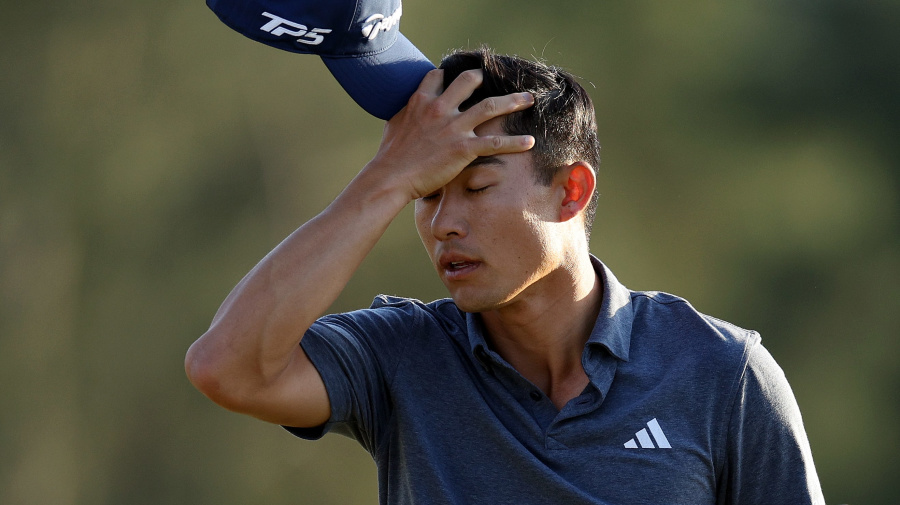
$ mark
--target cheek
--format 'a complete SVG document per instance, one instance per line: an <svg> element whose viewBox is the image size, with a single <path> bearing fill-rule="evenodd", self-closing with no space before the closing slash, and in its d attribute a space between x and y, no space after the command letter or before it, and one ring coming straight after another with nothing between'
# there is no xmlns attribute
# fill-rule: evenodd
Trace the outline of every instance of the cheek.
<svg viewBox="0 0 900 505"><path fill-rule="evenodd" d="M523 217L523 221L524 225L521 233L527 237L528 254L541 256L552 248L552 239L547 226L547 222L541 216L531 213L526 213Z"/></svg>
<svg viewBox="0 0 900 505"><path fill-rule="evenodd" d="M416 229L421 241L427 247L429 238L433 238L430 229L430 220L426 219L417 207L414 219Z"/></svg>
<svg viewBox="0 0 900 505"><path fill-rule="evenodd" d="M433 253L434 238L430 230L417 225L417 231L421 242L430 258Z"/></svg>
<svg viewBox="0 0 900 505"><path fill-rule="evenodd" d="M425 210L423 204L416 200L414 208L414 222L417 230L421 236L430 222L427 218Z"/></svg>

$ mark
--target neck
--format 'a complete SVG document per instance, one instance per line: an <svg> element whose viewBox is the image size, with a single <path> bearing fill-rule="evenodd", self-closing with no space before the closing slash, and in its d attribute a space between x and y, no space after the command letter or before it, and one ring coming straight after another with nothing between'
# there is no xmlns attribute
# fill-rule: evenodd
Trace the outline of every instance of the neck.
<svg viewBox="0 0 900 505"><path fill-rule="evenodd" d="M602 300L602 286L586 251L572 266L558 269L533 286L533 292L523 292L519 299L498 309L481 313L490 346L521 374L548 395L559 410L571 399L579 395L589 382L581 362L584 347L594 326Z"/></svg>

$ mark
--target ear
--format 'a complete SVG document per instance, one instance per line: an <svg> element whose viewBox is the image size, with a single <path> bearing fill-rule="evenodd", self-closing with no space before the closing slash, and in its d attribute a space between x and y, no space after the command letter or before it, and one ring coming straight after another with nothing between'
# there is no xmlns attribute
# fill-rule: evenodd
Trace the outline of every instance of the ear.
<svg viewBox="0 0 900 505"><path fill-rule="evenodd" d="M586 162L575 162L559 172L561 187L565 193L560 206L560 221L567 221L579 214L586 208L590 201L596 186L596 175L594 169Z"/></svg>

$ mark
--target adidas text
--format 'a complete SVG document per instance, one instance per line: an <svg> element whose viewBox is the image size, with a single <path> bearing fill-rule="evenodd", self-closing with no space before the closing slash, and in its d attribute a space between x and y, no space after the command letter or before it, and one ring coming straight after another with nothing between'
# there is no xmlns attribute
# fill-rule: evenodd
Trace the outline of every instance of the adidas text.
<svg viewBox="0 0 900 505"><path fill-rule="evenodd" d="M331 32L331 29L314 28L310 29L302 24L296 23L267 12L262 12L263 16L270 18L270 21L263 25L260 29L275 36L279 37L283 35L298 37L297 42L309 45L319 45L324 39L323 35Z"/></svg>

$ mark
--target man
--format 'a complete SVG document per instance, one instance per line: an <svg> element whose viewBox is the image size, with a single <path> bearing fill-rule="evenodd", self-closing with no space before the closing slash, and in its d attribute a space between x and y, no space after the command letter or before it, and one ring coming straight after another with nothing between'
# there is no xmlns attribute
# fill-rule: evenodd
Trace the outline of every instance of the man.
<svg viewBox="0 0 900 505"><path fill-rule="evenodd" d="M824 503L798 409L783 373L762 346L758 335L696 312L686 301L664 293L629 292L587 248L595 204L598 146L592 101L571 75L552 67L481 50L454 54L426 76L406 107L386 124L380 150L330 206L283 241L246 276L225 300L210 328L189 350L185 366L193 384L221 406L285 426L297 436L314 439L331 430L356 438L377 462L381 503L474 504L572 503L785 504ZM396 215L414 200L416 225L425 248L452 298L425 304L416 300L379 296L370 309L321 317Z"/></svg>

